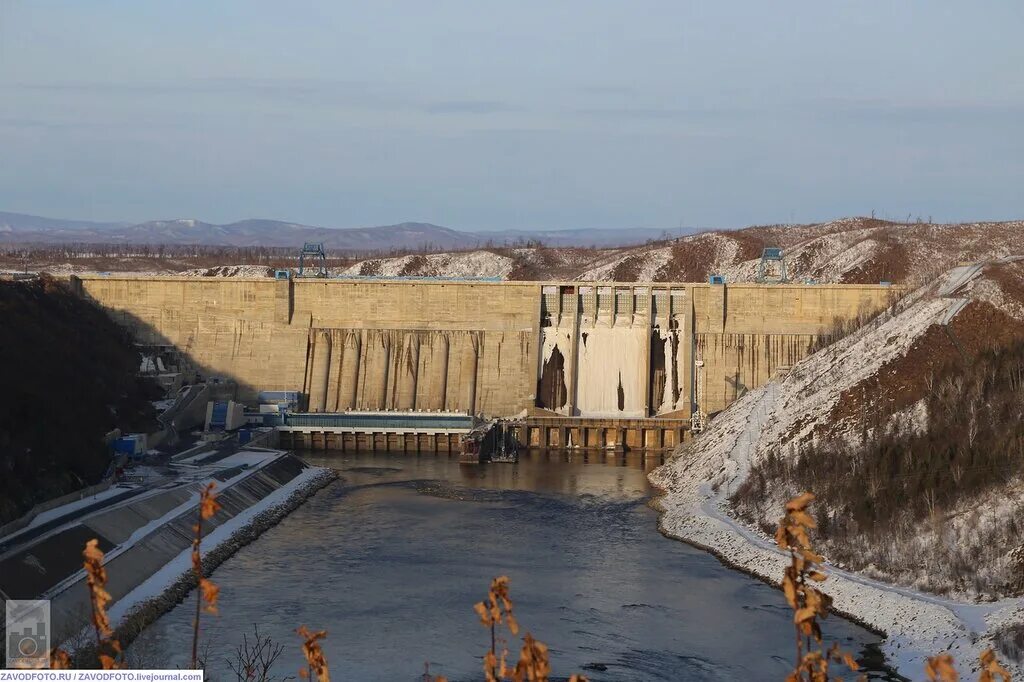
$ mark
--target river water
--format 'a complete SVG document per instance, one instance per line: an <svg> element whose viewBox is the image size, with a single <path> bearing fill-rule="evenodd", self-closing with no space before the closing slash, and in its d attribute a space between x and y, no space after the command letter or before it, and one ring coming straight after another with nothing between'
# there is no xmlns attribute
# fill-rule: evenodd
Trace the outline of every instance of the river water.
<svg viewBox="0 0 1024 682"><path fill-rule="evenodd" d="M793 663L792 614L779 591L721 565L714 557L657 533L657 515L647 505L651 493L642 467L563 453L533 452L517 464L465 466L444 457L305 452L308 461L340 470L343 478L318 493L297 510L219 567L212 578L221 588L219 616L203 616L208 675L217 680L235 679L225 661L253 624L287 646L276 667L280 676L294 674L302 662L296 626L328 630L324 646L334 680L418 680L428 661L431 673L455 680L481 680L481 658L490 641L471 606L485 596L492 576L509 575L516 616L523 628L550 646L555 677L581 672L593 680L782 680ZM132 648L156 667L187 666L191 640L192 602L174 609L154 624ZM887 678L877 648L880 637L833 616L824 622L827 637L855 654L879 678ZM519 639L508 637L513 660L519 649Z"/></svg>

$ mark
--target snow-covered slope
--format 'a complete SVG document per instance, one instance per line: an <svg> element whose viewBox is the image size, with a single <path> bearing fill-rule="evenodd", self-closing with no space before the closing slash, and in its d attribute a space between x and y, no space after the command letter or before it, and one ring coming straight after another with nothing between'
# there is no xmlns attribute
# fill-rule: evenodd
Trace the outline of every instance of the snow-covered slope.
<svg viewBox="0 0 1024 682"><path fill-rule="evenodd" d="M641 246L617 248L507 247L469 252L454 252L371 259L352 266L349 273L426 275L459 276L466 272L466 260L489 260L489 265L479 270L483 275L518 280L641 281L670 281L705 282L710 274L724 275L728 282L756 281L762 250L768 246L784 248L789 280L849 283L875 283L882 281L920 284L962 261L973 261L997 258L1024 251L1024 222L984 223L945 225L923 223L901 224L866 218L848 218L814 225L755 227L729 231L707 232L670 240L659 240ZM484 252L512 260L510 266L499 259L481 257Z"/></svg>
<svg viewBox="0 0 1024 682"><path fill-rule="evenodd" d="M393 258L380 258L361 261L342 272L346 275L379 276L385 277L408 276L481 277L506 279L513 268L513 259L488 251L478 251L421 255L409 255Z"/></svg>
<svg viewBox="0 0 1024 682"><path fill-rule="evenodd" d="M273 269L267 266L251 265L225 265L205 268L197 268L181 271L179 275L190 277L243 277L250 278L271 276Z"/></svg>
<svg viewBox="0 0 1024 682"><path fill-rule="evenodd" d="M599 257L614 257L620 253L619 249L606 250L579 248L519 247L503 247L472 251L404 255L396 257L367 259L356 263L343 271L344 275L383 276L488 277L509 280L569 280Z"/></svg>
<svg viewBox="0 0 1024 682"><path fill-rule="evenodd" d="M746 395L715 418L703 434L677 451L671 461L651 474L651 481L663 490L661 526L666 534L710 549L729 562L778 583L785 561L762 530L780 516L784 501L796 492L781 482L766 480L761 464L772 458L795 467L804 449L816 443L847 442L854 448L865 439L863 415L882 413L902 422L911 432L928 430L928 416L921 408L932 371L960 353L975 357L987 348L1001 348L1024 339L1024 264L1003 262L980 266L957 267L904 298L890 310L853 333L795 365L789 373ZM835 598L835 608L889 634L885 653L900 665L902 674L919 677L923 657L949 649L964 664L974 661L981 648L990 644L994 632L1009 623L1024 621L1017 598L980 605L917 592L918 577L886 569L885 537L872 537L883 550L870 555L880 563L858 574L833 566L824 590ZM969 547L968 538L979 536L991 545L993 535L979 526L980 520L1002 532L1024 503L1024 484L1001 471L984 493L959 503L940 526L936 518L900 530L906 546L896 548L894 562L904 555L950 561L949 557L923 553L935 546ZM974 552L973 563L962 570L997 571L1023 540L1020 532L1000 535L1003 546L990 553ZM729 498L755 476L761 479L736 511ZM887 581L907 579L910 587L895 587ZM734 519L739 510L753 525L749 526ZM872 387L871 400L865 404L866 385Z"/></svg>
<svg viewBox="0 0 1024 682"><path fill-rule="evenodd" d="M924 223L900 224L865 218L848 218L820 224L799 226L753 227L741 230L704 233L672 241L634 248L596 262L576 276L582 280L601 280L614 273L618 280L703 281L711 274L725 275L727 282L755 281L762 250L766 247L784 248L789 278L794 281L813 280L824 282L873 283L880 281L922 283L959 262L997 258L1024 251L1024 222L941 225Z"/></svg>

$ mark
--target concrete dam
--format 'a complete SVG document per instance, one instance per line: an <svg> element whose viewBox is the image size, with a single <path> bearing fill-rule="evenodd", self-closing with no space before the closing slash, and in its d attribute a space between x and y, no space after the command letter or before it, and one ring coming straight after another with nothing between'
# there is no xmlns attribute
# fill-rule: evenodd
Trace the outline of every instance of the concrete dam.
<svg viewBox="0 0 1024 682"><path fill-rule="evenodd" d="M587 420L689 420L693 410L713 414L807 355L820 335L830 332L839 323L878 312L896 300L898 288L884 285L629 283L595 282L487 282L436 280L199 278L154 276L83 275L70 277L72 286L127 327L139 344L172 347L200 373L236 380L240 400L253 400L260 390L300 390L311 412L358 410L426 410L480 414L490 417L529 416L556 419L560 430ZM557 440L536 445L566 445L566 431ZM589 442L588 435L577 432L575 443Z"/></svg>

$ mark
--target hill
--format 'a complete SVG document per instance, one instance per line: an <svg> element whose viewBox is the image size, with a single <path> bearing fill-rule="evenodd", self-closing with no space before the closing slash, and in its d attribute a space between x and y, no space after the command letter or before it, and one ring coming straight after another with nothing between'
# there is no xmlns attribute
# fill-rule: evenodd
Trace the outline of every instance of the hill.
<svg viewBox="0 0 1024 682"><path fill-rule="evenodd" d="M127 223L97 222L89 221L56 219L18 213L0 212L0 234L9 237L24 234L56 233L67 234L76 232L89 233L98 233L103 231L126 227Z"/></svg>
<svg viewBox="0 0 1024 682"><path fill-rule="evenodd" d="M655 281L706 281L710 274L724 275L727 282L755 281L762 251L766 247L783 247L790 280L853 283L875 283L882 281L913 283L926 281L958 262L973 261L1024 252L1024 221L962 224L896 223L867 218L849 218L814 225L754 227L734 231L710 232L624 251L592 265L578 276L585 280L612 279L630 281L643 276Z"/></svg>
<svg viewBox="0 0 1024 682"><path fill-rule="evenodd" d="M1024 426L1024 258L1008 257L976 265L957 266L919 287L877 318L798 363L787 373L748 393L712 420L708 428L652 474L652 481L664 490L662 526L669 534L711 548L728 561L761 575L771 575L777 559L771 538L784 501L807 489L817 494L815 547L826 556L831 571L828 589L838 608L890 634L888 647L898 656L958 647L962 650L994 642L1016 657L1015 642L1024 619L1014 598L1024 594ZM997 228L973 227L971 232L995 236ZM907 276L921 275L910 255ZM904 587L944 596L922 596ZM968 240L952 248L975 248ZM921 251L906 242L907 254Z"/></svg>
<svg viewBox="0 0 1024 682"><path fill-rule="evenodd" d="M707 281L709 274L723 275L728 283L756 281L763 248L784 248L788 277L793 282L875 283L883 281L918 285L960 262L982 261L1024 252L1024 221L953 224L896 223L867 218L848 218L818 224L789 226L758 226L653 240L638 246L608 245L616 233L624 243L644 232L576 231L473 233L422 223L351 229L317 228L291 223L254 219L222 226L190 220L159 221L107 231L85 228L48 233L48 239L71 235L64 247L58 241L31 247L15 246L13 233L0 233L0 268L73 272L96 270L200 274L227 276L254 272L248 265L270 270L295 266L298 251L303 241L323 241L327 247L330 272L344 275L474 277L542 281ZM17 232L19 240L31 233ZM102 247L93 243L107 239Z"/></svg>
<svg viewBox="0 0 1024 682"><path fill-rule="evenodd" d="M621 230L599 229L484 231L462 231L424 222L405 222L392 225L352 228L319 227L284 221L261 219L248 219L225 224L216 224L193 219L155 220L135 224L63 220L16 213L0 213L0 242L11 244L65 244L69 243L116 244L254 246L299 248L304 241L323 242L328 250L370 252L403 249L412 251L460 249L472 249L484 246L504 246L528 243L541 243L562 247L637 244L682 231L647 228Z"/></svg>
<svg viewBox="0 0 1024 682"><path fill-rule="evenodd" d="M790 281L857 283L891 282L921 283L959 262L995 258L1024 251L1024 221L962 224L895 223L867 218L848 218L817 225L753 227L738 230L707 232L674 239L659 240L636 247L591 249L585 252L552 248L491 249L513 263L495 260L490 269L480 270L483 276L517 279L559 279L587 281L675 281L704 282L712 274L725 276L727 283L756 281L762 252L765 247L783 247ZM450 271L436 265L445 256L452 264L459 261L458 254L437 254L430 262L418 261L410 264L401 256L390 259L374 259L371 269L386 271L405 269L405 274L457 276L458 266ZM349 269L355 273L365 268L358 263ZM550 268L543 267L544 260L553 264Z"/></svg>
<svg viewBox="0 0 1024 682"><path fill-rule="evenodd" d="M27 282L0 281L0 341L3 384L0 401L0 525L20 515L36 503L99 481L111 460L103 438L112 429L155 431L155 413L150 401L162 394L158 387L138 377L140 357L127 333L100 309L73 294L64 284L45 277Z"/></svg>

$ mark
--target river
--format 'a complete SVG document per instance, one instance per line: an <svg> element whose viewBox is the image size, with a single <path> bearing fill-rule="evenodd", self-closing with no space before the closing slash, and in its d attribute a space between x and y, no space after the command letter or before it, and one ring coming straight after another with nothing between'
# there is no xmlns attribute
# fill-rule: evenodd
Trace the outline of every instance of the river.
<svg viewBox="0 0 1024 682"><path fill-rule="evenodd" d="M509 575L516 616L524 629L550 646L555 677L580 672L595 680L783 680L793 661L793 616L779 591L720 564L713 556L658 534L656 513L647 506L651 494L643 467L555 452L532 452L517 464L466 466L435 455L407 456L320 452L303 455L313 463L338 469L343 479L327 487L216 570L212 580L221 587L219 616L203 616L203 640L210 643L206 668L213 680L235 679L226 662L252 624L286 646L276 669L280 676L296 673L302 660L295 628L304 625L329 632L323 646L335 680L418 680L428 661L431 673L454 680L478 680L489 637L471 607L485 596L492 576ZM162 616L131 648L153 667L187 666L193 613L190 601ZM875 678L889 679L877 650L881 638L850 622L832 616L823 623L827 637L857 655ZM519 640L508 637L514 661Z"/></svg>

